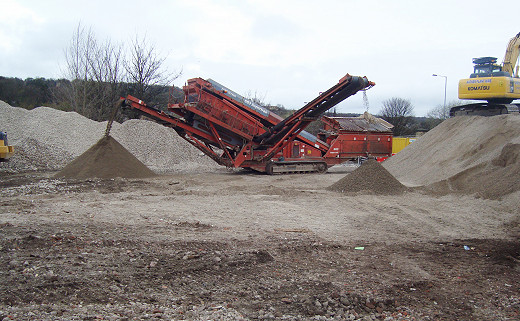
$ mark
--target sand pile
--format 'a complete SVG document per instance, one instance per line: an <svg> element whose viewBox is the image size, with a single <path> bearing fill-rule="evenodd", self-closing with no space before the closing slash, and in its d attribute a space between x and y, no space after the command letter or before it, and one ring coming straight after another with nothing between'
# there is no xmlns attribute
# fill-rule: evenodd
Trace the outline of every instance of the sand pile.
<svg viewBox="0 0 520 321"><path fill-rule="evenodd" d="M502 150L499 156L491 161L480 164L465 170L447 179L426 186L426 190L442 195L452 192L460 192L468 194L476 194L477 196L489 199L499 199L504 196L520 190L520 144L507 144Z"/></svg>
<svg viewBox="0 0 520 321"><path fill-rule="evenodd" d="M8 132L10 144L15 145L15 153L8 163L0 163L0 170L15 172L38 170L60 170L95 144L104 134L108 122L95 122L74 112L65 112L46 107L40 107L30 110L10 106L4 102L0 101L0 119L2 119L2 131ZM140 120L130 120L122 124L114 123L110 135L150 169L157 173L173 172L210 171L220 168L216 163L180 137L171 129L150 121Z"/></svg>
<svg viewBox="0 0 520 321"><path fill-rule="evenodd" d="M520 144L520 116L511 114L489 117L472 116L456 117L448 119L430 131L400 152L383 163L384 167L401 182L408 185L422 186L445 180L460 173L463 177L469 173L462 174L466 169L470 172L477 171L476 166L483 164L481 169L488 168L487 165L499 156L506 144ZM466 184L477 184L467 179Z"/></svg>
<svg viewBox="0 0 520 321"><path fill-rule="evenodd" d="M520 165L520 144L515 144L509 143L503 147L500 155L491 162L494 166L504 167L508 167L511 165L516 165L516 166Z"/></svg>
<svg viewBox="0 0 520 321"><path fill-rule="evenodd" d="M118 177L125 178L143 178L155 176L155 173L148 168L112 137L106 136L99 140L98 142L56 174L54 177L59 178L76 178L80 179L91 178L114 178Z"/></svg>
<svg viewBox="0 0 520 321"><path fill-rule="evenodd" d="M408 189L394 177L378 162L374 160L368 160L351 173L348 174L343 178L329 187L328 190L348 193L353 192L353 193L362 191L378 195L396 195L401 194Z"/></svg>

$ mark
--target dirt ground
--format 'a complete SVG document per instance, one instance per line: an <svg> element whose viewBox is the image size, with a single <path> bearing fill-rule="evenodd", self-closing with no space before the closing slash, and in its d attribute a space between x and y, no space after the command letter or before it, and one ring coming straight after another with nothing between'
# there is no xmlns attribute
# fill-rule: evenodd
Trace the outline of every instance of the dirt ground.
<svg viewBox="0 0 520 321"><path fill-rule="evenodd" d="M308 175L264 175L241 171L235 172L224 170L209 173L169 175L146 179L67 180L50 178L55 173L3 174L0 180L0 320L133 320L137 319L240 320L520 320L520 254L519 209L501 200L490 200L454 194L435 196L416 190L393 196L332 192L325 189L346 175L345 171Z"/></svg>

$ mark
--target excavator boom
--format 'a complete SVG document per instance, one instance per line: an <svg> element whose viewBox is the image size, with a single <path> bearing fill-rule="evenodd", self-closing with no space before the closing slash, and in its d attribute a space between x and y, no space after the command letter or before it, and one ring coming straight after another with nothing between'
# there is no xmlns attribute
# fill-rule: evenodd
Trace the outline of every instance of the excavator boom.
<svg viewBox="0 0 520 321"><path fill-rule="evenodd" d="M508 73L514 77L518 77L518 68L517 64L518 58L520 54L520 31L516 36L511 39L506 50L503 63L502 70ZM516 72L515 71L515 66L517 67Z"/></svg>

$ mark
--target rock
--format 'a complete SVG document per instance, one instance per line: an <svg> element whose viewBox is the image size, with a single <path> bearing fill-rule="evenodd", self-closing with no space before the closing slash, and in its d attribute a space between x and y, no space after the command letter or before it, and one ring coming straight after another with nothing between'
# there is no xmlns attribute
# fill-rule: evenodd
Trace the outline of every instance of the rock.
<svg viewBox="0 0 520 321"><path fill-rule="evenodd" d="M116 285L111 285L110 287L109 285L109 290L112 292L116 292L116 293L121 291L121 289Z"/></svg>
<svg viewBox="0 0 520 321"><path fill-rule="evenodd" d="M350 305L350 301L349 300L346 296L342 296L340 299L341 304L342 304L347 307Z"/></svg>

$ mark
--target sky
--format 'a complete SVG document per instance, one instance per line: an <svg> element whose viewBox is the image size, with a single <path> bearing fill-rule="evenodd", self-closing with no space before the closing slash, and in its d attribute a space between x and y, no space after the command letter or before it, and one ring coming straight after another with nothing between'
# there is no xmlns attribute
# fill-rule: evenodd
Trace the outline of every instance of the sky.
<svg viewBox="0 0 520 321"><path fill-rule="evenodd" d="M365 76L377 85L367 91L369 112L378 114L385 100L396 97L410 100L416 116L424 116L435 107L443 105L445 96L448 103L457 100L458 79L468 78L473 69L471 58L491 55L502 61L508 41L520 31L520 25L517 20L520 9L520 1L512 0L492 2L478 0L394 1L314 0L151 0L147 2L134 0L118 1L52 1L0 0L0 76L23 78L59 78L64 76L64 53L78 24L91 29L98 39L129 45L136 36L146 38L165 59L164 67L173 72L183 72L172 84L180 87L190 78L210 78L243 95L255 94L266 103L297 109L331 87L346 74ZM368 109L359 93L338 104L337 112L362 113Z"/></svg>

